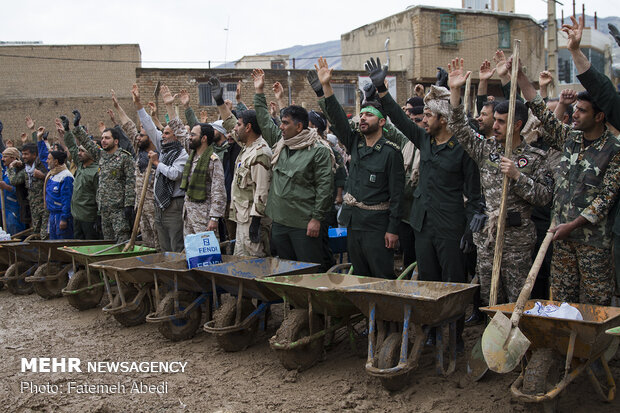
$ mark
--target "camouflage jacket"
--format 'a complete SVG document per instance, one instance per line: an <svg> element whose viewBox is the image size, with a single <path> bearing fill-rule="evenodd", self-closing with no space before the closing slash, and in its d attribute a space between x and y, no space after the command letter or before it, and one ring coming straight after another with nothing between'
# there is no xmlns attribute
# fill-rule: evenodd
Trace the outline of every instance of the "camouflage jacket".
<svg viewBox="0 0 620 413"><path fill-rule="evenodd" d="M249 146L243 146L236 162L231 191L232 195L231 200L231 218L235 221L241 223L249 222L251 216L257 216L261 217L265 216L265 212L272 173L271 168L272 151L266 141L260 137Z"/></svg>
<svg viewBox="0 0 620 413"><path fill-rule="evenodd" d="M546 152L527 144L523 138L521 144L513 149L511 158L515 163L520 173L518 180L509 179L509 186L506 203L508 212L518 212L521 218L521 226L506 226L505 241L506 245L520 245L529 243L533 244L535 240L520 239L520 234L533 233L533 224L530 218L534 206L544 206L551 200L553 192L553 176L548 167ZM456 138L465 150L479 167L483 195L486 201L486 213L490 218L488 222L492 225L494 218L499 215L504 175L500 169L501 156L505 155L505 148L493 138L483 138L471 129L464 115L463 106L453 108L449 126ZM494 229L491 228L490 236L494 236Z"/></svg>
<svg viewBox="0 0 620 413"><path fill-rule="evenodd" d="M589 223L572 232L567 239L576 242L600 248L610 248L612 220L607 218L617 198L620 187L620 141L608 129L596 140L585 147L583 133L561 123L546 106L542 98L538 94L528 105L541 122L547 134L543 135L547 144L563 153L559 167L561 172L556 183L553 211L557 224L570 222L582 215Z"/></svg>
<svg viewBox="0 0 620 413"><path fill-rule="evenodd" d="M15 186L23 183L28 191L28 200L32 212L36 214L39 211L45 210L45 206L43 202L44 183L45 179L41 179L33 177L29 179L24 166L18 170L15 168L7 168L7 175L11 185ZM35 161L35 169L47 174L48 170L43 162L41 162L38 157Z"/></svg>
<svg viewBox="0 0 620 413"><path fill-rule="evenodd" d="M130 153L120 148L113 153L109 153L100 148L89 138L81 127L76 127L73 132L81 145L90 153L94 160L99 162L99 183L97 193L97 202L99 211L129 207L134 207L135 197L135 179L134 162Z"/></svg>
<svg viewBox="0 0 620 413"><path fill-rule="evenodd" d="M135 150L136 155L137 157L140 151L138 147L139 133L135 124L133 121L130 120L122 125L123 130L129 138ZM141 194L144 182L146 172L141 172L138 165L138 162L135 162L135 194ZM154 190L154 167L152 169L146 192L145 199L151 201L154 199L153 188ZM136 199L136 208L139 199Z"/></svg>

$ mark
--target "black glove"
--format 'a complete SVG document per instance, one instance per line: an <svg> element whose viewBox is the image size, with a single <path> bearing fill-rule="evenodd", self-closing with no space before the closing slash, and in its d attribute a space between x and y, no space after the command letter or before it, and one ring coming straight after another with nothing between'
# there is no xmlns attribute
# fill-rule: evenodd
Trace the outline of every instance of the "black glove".
<svg viewBox="0 0 620 413"><path fill-rule="evenodd" d="M620 32L615 25L614 25L610 23L608 26L610 33L619 46L620 46Z"/></svg>
<svg viewBox="0 0 620 413"><path fill-rule="evenodd" d="M477 212L479 213L475 213L471 221L469 226L470 230L474 233L480 232L483 228L488 218L487 215L481 212Z"/></svg>
<svg viewBox="0 0 620 413"><path fill-rule="evenodd" d="M448 86L448 82L447 84L448 78L448 73L441 67L437 67L438 71L436 78L437 80L435 85L438 86L447 88Z"/></svg>
<svg viewBox="0 0 620 413"><path fill-rule="evenodd" d="M319 98L324 96L324 93L322 85L319 80L317 72L314 70L309 70L306 76L309 83L316 94Z"/></svg>
<svg viewBox="0 0 620 413"><path fill-rule="evenodd" d="M460 248L463 252L464 253L470 253L475 251L476 249L475 245L473 241L473 234L471 230L467 230L463 235L460 241Z"/></svg>
<svg viewBox="0 0 620 413"><path fill-rule="evenodd" d="M249 232L250 241L253 243L259 243L260 241L260 227L261 217L255 216L251 216L252 220L250 225Z"/></svg>
<svg viewBox="0 0 620 413"><path fill-rule="evenodd" d="M130 226L131 227L132 227L134 223L135 217L134 207L130 206L126 206L124 209L124 215Z"/></svg>
<svg viewBox="0 0 620 413"><path fill-rule="evenodd" d="M364 98L362 101L362 106L363 106L367 105L369 101L374 101L378 102L379 98L376 87L371 83L367 83L363 85Z"/></svg>
<svg viewBox="0 0 620 413"><path fill-rule="evenodd" d="M208 83L210 86L211 90L211 94L217 106L223 105L224 104L223 95L223 89L219 80L217 77L211 77Z"/></svg>
<svg viewBox="0 0 620 413"><path fill-rule="evenodd" d="M60 118L61 121L65 131L69 131L70 129L69 125L69 121L66 115L61 115Z"/></svg>
<svg viewBox="0 0 620 413"><path fill-rule="evenodd" d="M379 57L377 57L376 61L372 58L365 63L365 67L370 77L372 82L376 88L378 92L382 93L387 91L387 87L385 85L385 79L387 75L387 65L381 66L381 63Z"/></svg>
<svg viewBox="0 0 620 413"><path fill-rule="evenodd" d="M74 115L74 119L73 123L74 127L78 127L81 119L81 115L79 111L76 109L75 108L72 112Z"/></svg>
<svg viewBox="0 0 620 413"><path fill-rule="evenodd" d="M47 138L49 134L49 132L47 131L45 132L44 132L42 136L42 140L47 140Z"/></svg>

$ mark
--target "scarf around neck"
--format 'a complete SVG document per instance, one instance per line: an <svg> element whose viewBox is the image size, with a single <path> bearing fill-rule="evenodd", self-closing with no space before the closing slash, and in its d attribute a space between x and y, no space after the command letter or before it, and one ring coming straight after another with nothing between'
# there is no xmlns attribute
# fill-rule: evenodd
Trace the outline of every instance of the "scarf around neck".
<svg viewBox="0 0 620 413"><path fill-rule="evenodd" d="M186 191L186 195L194 202L202 202L206 200L207 196L207 181L210 181L209 176L209 168L211 156L214 152L214 149L210 144L206 150L202 153L198 159L197 164L192 172L191 169L196 152L195 149L191 151L188 161L185 165L180 188ZM189 176L191 171L191 177Z"/></svg>
<svg viewBox="0 0 620 413"><path fill-rule="evenodd" d="M175 181L171 180L160 173L157 173L155 177L156 182L155 185L155 195L158 206L162 209L166 209L170 204L174 190ZM182 144L178 141L172 141L174 142L162 143L161 150L162 157L160 162L167 166L171 166L181 154L183 150Z"/></svg>

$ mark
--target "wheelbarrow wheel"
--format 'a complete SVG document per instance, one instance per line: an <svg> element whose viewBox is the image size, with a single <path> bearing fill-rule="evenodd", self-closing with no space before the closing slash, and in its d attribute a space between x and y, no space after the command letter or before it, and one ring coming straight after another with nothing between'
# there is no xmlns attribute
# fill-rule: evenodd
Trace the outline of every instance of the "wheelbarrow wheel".
<svg viewBox="0 0 620 413"><path fill-rule="evenodd" d="M73 294L68 294L67 297L69 304L78 310L81 311L96 307L100 302L104 292L104 286L97 286L79 293ZM76 290L88 287L88 278L86 270L78 270L69 280L67 286L67 290ZM98 281L98 276L91 274L91 281Z"/></svg>
<svg viewBox="0 0 620 413"><path fill-rule="evenodd" d="M34 289L32 283L27 282L23 279L16 279L7 281L7 287L10 292L15 295L28 295L33 293ZM29 263L19 261L9 266L5 274L6 277L11 277L16 276L26 271L30 267Z"/></svg>
<svg viewBox="0 0 620 413"><path fill-rule="evenodd" d="M50 299L62 296L62 289L68 284L68 277L65 273L63 276L55 279L32 283L34 288L35 293L45 299ZM34 274L35 277L44 277L49 275L47 274L56 274L63 270L61 266L55 263L46 263L37 268Z"/></svg>
<svg viewBox="0 0 620 413"><path fill-rule="evenodd" d="M540 348L534 350L531 358L528 362L524 375L522 392L530 395L545 394L554 388L560 380L563 366L562 361L557 352L549 348ZM541 413L553 413L557 410L558 396L547 402L540 403L536 406Z"/></svg>
<svg viewBox="0 0 620 413"><path fill-rule="evenodd" d="M257 318L250 324L248 328L238 331L228 333L216 334L216 340L219 346L226 352L235 352L244 350L251 344L258 330L259 317L255 317ZM214 313L214 328L222 328L235 325L237 309L237 298L229 296L223 299L223 303ZM246 318L256 309L251 300L243 297L242 301L241 316L240 320L242 321Z"/></svg>
<svg viewBox="0 0 620 413"><path fill-rule="evenodd" d="M146 317L150 312L151 308L148 295L144 295L138 304L136 308L131 310L117 313L114 313L113 316L120 324L126 327L130 327L139 325L145 323ZM121 288L123 288L123 293L125 298L125 302L128 303L132 302L140 292L134 285L123 284ZM117 295L115 301L115 305L121 305L120 295Z"/></svg>
<svg viewBox="0 0 620 413"><path fill-rule="evenodd" d="M381 369L387 369L397 366L399 362L401 349L401 342L402 334L398 332L391 332L383 342L378 350L377 361L377 367ZM402 389L407 385L409 377L409 373L406 373L391 377L379 378L384 388L390 391L398 391Z"/></svg>
<svg viewBox="0 0 620 413"><path fill-rule="evenodd" d="M324 335L304 346L301 346L291 349L277 351L278 356L282 364L286 369L291 370L296 369L300 371L310 368L319 360L323 353ZM283 321L280 327L276 332L275 341L279 343L285 343L290 344L310 335L309 325L309 318L308 311L304 309L293 309ZM317 332L324 329L323 320L318 315L313 315L313 330Z"/></svg>
<svg viewBox="0 0 620 413"><path fill-rule="evenodd" d="M202 311L199 305L192 309L185 318L176 318L173 320L167 320L159 323L158 330L164 337L172 341L182 341L192 338L196 333L202 318ZM172 294L168 294L161 302L161 315L174 315L174 298ZM181 311L190 306L196 297L192 294L187 292L179 292L179 310Z"/></svg>

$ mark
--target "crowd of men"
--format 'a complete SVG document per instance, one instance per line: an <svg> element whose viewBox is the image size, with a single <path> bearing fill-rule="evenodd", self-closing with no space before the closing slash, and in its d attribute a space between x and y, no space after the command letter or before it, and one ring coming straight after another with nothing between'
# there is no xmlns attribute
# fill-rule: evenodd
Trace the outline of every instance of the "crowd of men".
<svg viewBox="0 0 620 413"><path fill-rule="evenodd" d="M544 298L550 293L555 300L609 305L617 286L611 247L615 246L615 268L620 269L620 219L615 218L620 179L620 98L610 80L595 70L579 48L584 22L574 20L563 28L585 93L565 89L556 100L546 95L551 75L541 72L538 92L516 61L499 51L480 66L475 118L463 109L461 91L470 73L465 71L463 59L455 58L426 93L424 86L416 84L415 95L401 107L386 88L387 67L372 58L365 65L372 82L364 86L360 112L350 120L335 96L331 84L333 70L322 57L307 75L322 112L285 104L283 86L277 82L272 86L277 102L266 102L264 72L257 68L252 74L255 92L252 111L241 101L239 82L236 107L223 99L223 89L217 77L208 81L220 118L211 124L195 116L187 90L174 94L164 85L159 92L167 112L167 123L162 125L154 103L143 105L137 84L130 90L140 126L133 122L112 92L113 109L108 112L115 126L107 129L101 121L99 141L82 125L80 112L54 120L59 142L52 144L45 129L26 117L31 136L23 135L21 150L1 140L6 221L5 228L13 234L29 226L42 238L110 239L121 243L129 238L142 188L147 188L140 226L143 243L164 251L183 251L185 235L214 230L222 240L235 239L234 255L269 256L318 263L325 272L335 261L328 244L328 227L341 225L347 228L348 256L357 275L394 278L394 251L401 250L405 267L416 260L419 280L467 282L475 273L481 286L481 304L488 304L495 243L504 176L509 180L499 302L516 301L545 231L551 226L555 240L534 295ZM504 156L508 130L509 96L487 96L487 82L496 72L505 91L516 81L523 97L515 103L511 156ZM184 106L185 122L174 111L175 102ZM511 79L512 65L518 65L517 79Z"/></svg>

